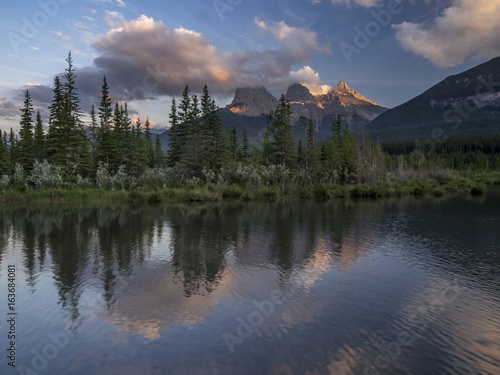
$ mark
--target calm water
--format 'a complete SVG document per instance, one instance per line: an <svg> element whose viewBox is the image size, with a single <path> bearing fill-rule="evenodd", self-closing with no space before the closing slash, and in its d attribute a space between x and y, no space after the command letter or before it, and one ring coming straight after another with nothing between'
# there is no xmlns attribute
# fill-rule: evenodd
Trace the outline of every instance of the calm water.
<svg viewBox="0 0 500 375"><path fill-rule="evenodd" d="M62 206L0 208L0 264L1 374L345 374L500 374L500 190L492 190L486 197L475 199L408 199L352 202L342 201L326 203L304 202L207 205L78 207ZM7 266L15 265L17 282L16 319L16 370L7 365Z"/></svg>

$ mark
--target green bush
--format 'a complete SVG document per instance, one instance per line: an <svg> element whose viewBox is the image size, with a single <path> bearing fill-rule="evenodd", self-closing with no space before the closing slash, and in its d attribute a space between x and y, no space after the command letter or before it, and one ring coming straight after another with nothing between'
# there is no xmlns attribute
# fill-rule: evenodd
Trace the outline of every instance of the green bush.
<svg viewBox="0 0 500 375"><path fill-rule="evenodd" d="M230 185L228 186L224 186L222 189L222 197L225 198L238 198L242 197L243 193L243 189L240 186L236 185Z"/></svg>

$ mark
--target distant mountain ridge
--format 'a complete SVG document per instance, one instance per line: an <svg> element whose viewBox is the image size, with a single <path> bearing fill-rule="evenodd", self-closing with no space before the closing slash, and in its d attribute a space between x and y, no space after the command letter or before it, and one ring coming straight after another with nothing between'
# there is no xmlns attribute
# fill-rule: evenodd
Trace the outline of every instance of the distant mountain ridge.
<svg viewBox="0 0 500 375"><path fill-rule="evenodd" d="M339 115L345 120L352 122L356 111L358 125L364 125L388 109L366 98L348 86L343 80L327 94L313 95L308 88L298 83L290 85L285 95L285 99L289 101L292 109L294 122L298 121L301 116L307 117L312 116L316 123L318 131L323 125L325 119L329 124L334 115ZM267 114L276 108L278 101L264 86L253 88L249 87L237 88L233 101L223 109L239 116L258 117Z"/></svg>
<svg viewBox="0 0 500 375"><path fill-rule="evenodd" d="M331 126L334 116L340 115L342 119L350 124L352 129L356 126L362 127L387 110L371 100L366 98L348 86L344 81L340 81L336 87L326 94L313 95L308 88L299 83L295 83L289 86L284 98L289 101L293 115L293 132L297 138L304 138L304 130L300 125L300 116L312 117L316 126L316 139L321 140L331 137ZM263 86L256 87L245 87L237 88L232 102L225 107L220 109L220 114L225 126L230 127L235 126L240 139L243 134L243 129L247 130L250 141L262 140L265 130L268 126L267 115L277 107L279 101ZM162 147L168 150L168 130L161 135Z"/></svg>
<svg viewBox="0 0 500 375"><path fill-rule="evenodd" d="M382 142L468 136L487 135L500 135L500 56L462 73L448 77L413 99L380 115L366 126L366 132L374 140L378 140Z"/></svg>

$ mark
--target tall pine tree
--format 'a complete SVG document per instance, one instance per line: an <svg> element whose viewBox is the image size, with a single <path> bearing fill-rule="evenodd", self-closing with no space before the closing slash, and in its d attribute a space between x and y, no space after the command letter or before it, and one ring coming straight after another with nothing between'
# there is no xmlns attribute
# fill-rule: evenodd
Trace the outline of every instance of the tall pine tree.
<svg viewBox="0 0 500 375"><path fill-rule="evenodd" d="M29 91L26 89L25 96L24 105L21 109L20 131L19 134L20 137L18 145L18 160L25 170L30 170L33 165L33 147L34 143L33 126L33 112L34 110L32 100Z"/></svg>
<svg viewBox="0 0 500 375"><path fill-rule="evenodd" d="M34 135L34 140L33 155L35 159L41 162L46 158L45 151L45 137L43 129L43 125L41 117L39 110L36 117Z"/></svg>
<svg viewBox="0 0 500 375"><path fill-rule="evenodd" d="M278 164L284 164L289 167L294 166L296 158L295 145L294 137L291 129L292 123L292 113L289 102L285 100L284 94L282 94L276 109L270 113L268 117L270 134L272 138L272 140L275 162Z"/></svg>

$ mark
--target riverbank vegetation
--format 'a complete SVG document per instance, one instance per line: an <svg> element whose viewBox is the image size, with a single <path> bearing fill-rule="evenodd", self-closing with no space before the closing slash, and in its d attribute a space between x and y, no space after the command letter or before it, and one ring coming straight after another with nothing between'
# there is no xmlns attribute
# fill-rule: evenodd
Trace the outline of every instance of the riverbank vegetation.
<svg viewBox="0 0 500 375"><path fill-rule="evenodd" d="M114 110L105 76L101 89L101 101L97 109L93 106L85 123L75 82L76 77L70 52L67 60L68 66L62 78L55 77L53 95L48 124L44 125L39 112L35 116L30 92L26 91L21 117L19 134L4 132L0 142L0 200L9 201L38 199L47 200L70 200L74 199L117 200L133 202L158 202L166 200L193 201L206 201L226 199L273 199L286 196L327 199L336 198L380 197L428 194L438 196L453 194L479 195L485 191L485 184L500 184L500 162L497 139L481 139L481 146L468 148L455 139L448 147L446 141L431 150L421 145L402 144L382 145L371 142L356 125L350 126L338 116L332 120L330 139L319 142L315 139L315 125L312 119L301 118L304 138L297 141L292 133L293 115L288 103L282 95L277 107L268 117L268 126L262 139L250 143L246 132L239 138L235 128L223 124L218 108L205 85L202 96L192 95L186 86L178 105L173 98L170 110L169 150L164 153L159 135L153 140L149 119L142 124L138 117L133 124L126 102L115 103Z"/></svg>

